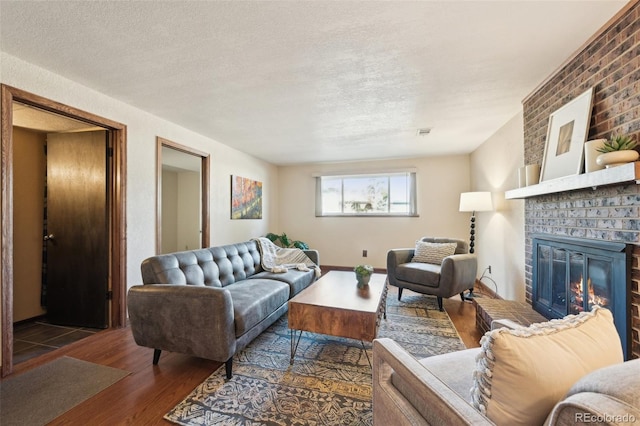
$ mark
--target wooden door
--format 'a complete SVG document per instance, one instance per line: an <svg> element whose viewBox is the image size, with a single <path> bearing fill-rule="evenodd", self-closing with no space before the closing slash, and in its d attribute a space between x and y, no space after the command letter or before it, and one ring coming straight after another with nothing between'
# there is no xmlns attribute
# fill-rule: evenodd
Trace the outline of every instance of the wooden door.
<svg viewBox="0 0 640 426"><path fill-rule="evenodd" d="M47 138L47 199L46 203L47 221L46 227L47 255L46 267L47 287L46 295L48 319L55 324L102 328L108 327L108 284L109 246L107 212L107 153L108 147L106 131L49 134Z"/></svg>

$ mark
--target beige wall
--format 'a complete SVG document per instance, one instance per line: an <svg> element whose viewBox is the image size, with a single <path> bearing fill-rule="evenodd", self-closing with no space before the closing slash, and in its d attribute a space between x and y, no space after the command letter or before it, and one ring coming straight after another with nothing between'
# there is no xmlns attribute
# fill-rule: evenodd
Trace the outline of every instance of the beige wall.
<svg viewBox="0 0 640 426"><path fill-rule="evenodd" d="M19 128L14 128L14 253L14 286L13 300L14 322L20 321L42 315L46 312L40 305L43 237L43 219L44 187L46 162L44 154L45 134L34 132Z"/></svg>
<svg viewBox="0 0 640 426"><path fill-rule="evenodd" d="M386 253L390 248L413 247L417 238L424 236L446 236L468 239L468 214L458 212L459 194L470 189L469 155L453 156L382 161L289 166L280 168L280 201L279 228L270 230L277 233L286 232L289 237L307 242L311 247L320 250L321 264L335 266L353 266L360 263L367 263L379 268L386 268ZM417 168L418 217L315 217L315 173L344 172L351 173L399 169L397 168ZM362 258L362 249L368 250L368 258Z"/></svg>
<svg viewBox="0 0 640 426"><path fill-rule="evenodd" d="M161 228L161 253L167 253L177 251L178 244L177 240L178 228L178 173L174 171L162 170L162 204L161 219L162 223Z"/></svg>
<svg viewBox="0 0 640 426"><path fill-rule="evenodd" d="M162 233L161 237L162 253L168 253L185 250L189 250L201 247L200 225L201 207L200 189L201 183L199 173L190 171L179 172L165 169L162 173Z"/></svg>
<svg viewBox="0 0 640 426"><path fill-rule="evenodd" d="M471 171L472 191L492 191L495 211L491 212L478 212L477 217L476 252L479 264L479 275L491 264L492 270L491 278L496 282L499 295L505 299L521 301L525 301L524 252L524 202L520 200L505 200L503 192L517 187L517 169L523 165L524 158L523 147L523 113L519 112L491 137L471 154ZM482 280L491 289L495 289L491 280Z"/></svg>
<svg viewBox="0 0 640 426"><path fill-rule="evenodd" d="M199 173L190 171L177 173L178 182L177 189L178 198L177 203L178 210L177 221L177 250L189 250L201 248L200 227L199 225L202 212L200 192L201 182Z"/></svg>

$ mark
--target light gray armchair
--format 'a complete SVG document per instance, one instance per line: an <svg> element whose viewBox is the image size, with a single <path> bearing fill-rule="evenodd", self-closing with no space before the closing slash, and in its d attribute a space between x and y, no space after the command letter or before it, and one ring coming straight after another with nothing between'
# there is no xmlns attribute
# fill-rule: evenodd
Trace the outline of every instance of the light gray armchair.
<svg viewBox="0 0 640 426"><path fill-rule="evenodd" d="M389 283L399 288L398 300L400 300L404 288L420 293L437 296L438 306L441 312L443 308L442 297L447 298L459 294L464 301L464 291L472 289L475 284L477 269L477 258L475 254L469 254L467 241L458 239L423 237L420 241L431 243L456 243L455 253L444 258L441 264L437 264L418 262L411 262L415 252L415 248L393 249L388 251L387 258L387 271Z"/></svg>

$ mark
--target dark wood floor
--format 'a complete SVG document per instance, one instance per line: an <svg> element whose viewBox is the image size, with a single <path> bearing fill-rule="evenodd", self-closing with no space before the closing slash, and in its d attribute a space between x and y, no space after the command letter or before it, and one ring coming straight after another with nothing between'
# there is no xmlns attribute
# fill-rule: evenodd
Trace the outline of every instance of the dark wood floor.
<svg viewBox="0 0 640 426"><path fill-rule="evenodd" d="M153 366L151 362L153 350L137 346L134 341L129 327L118 329L112 329L99 332L82 340L22 363L15 366L13 375L19 374L57 358L67 356L129 371L131 374L58 418L49 425L142 425L171 424L161 418L172 408L219 367L220 363L174 353L163 353L158 366ZM459 297L445 300L444 305L463 341L467 347L477 347L481 335L475 328L475 306L470 302L462 302Z"/></svg>

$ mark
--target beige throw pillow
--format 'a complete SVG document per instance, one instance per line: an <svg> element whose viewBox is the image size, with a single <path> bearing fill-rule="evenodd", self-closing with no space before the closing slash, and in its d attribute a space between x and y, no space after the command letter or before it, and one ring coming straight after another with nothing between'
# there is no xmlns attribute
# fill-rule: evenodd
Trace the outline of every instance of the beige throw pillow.
<svg viewBox="0 0 640 426"><path fill-rule="evenodd" d="M414 255L411 261L416 262L435 264L440 265L445 257L449 256L454 254L457 246L457 243L435 243L419 241L416 241L416 245Z"/></svg>
<svg viewBox="0 0 640 426"><path fill-rule="evenodd" d="M547 416L577 380L594 370L617 363L623 362L622 346L610 311L596 306L591 311L517 329L499 329L487 332L481 340L481 352L478 356L471 395L473 405L496 424L522 425L543 424Z"/></svg>

